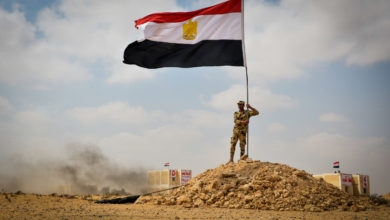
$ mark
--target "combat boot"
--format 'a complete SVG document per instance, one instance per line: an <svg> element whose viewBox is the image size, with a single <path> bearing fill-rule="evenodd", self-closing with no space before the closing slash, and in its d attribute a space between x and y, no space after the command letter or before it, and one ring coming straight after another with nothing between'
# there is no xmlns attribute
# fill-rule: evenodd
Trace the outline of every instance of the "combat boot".
<svg viewBox="0 0 390 220"><path fill-rule="evenodd" d="M243 154L245 155L241 156L239 160L245 160L249 157L248 156L247 154Z"/></svg>
<svg viewBox="0 0 390 220"><path fill-rule="evenodd" d="M230 152L230 161L229 159L228 163L234 163L233 159L234 157L234 152Z"/></svg>
<svg viewBox="0 0 390 220"><path fill-rule="evenodd" d="M240 153L240 157L244 156L245 154L245 147L243 150L241 147Z"/></svg>

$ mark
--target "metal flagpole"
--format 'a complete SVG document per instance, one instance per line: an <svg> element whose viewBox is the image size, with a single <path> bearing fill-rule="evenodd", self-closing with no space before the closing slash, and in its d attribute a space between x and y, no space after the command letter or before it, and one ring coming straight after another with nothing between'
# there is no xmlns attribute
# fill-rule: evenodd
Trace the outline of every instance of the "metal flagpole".
<svg viewBox="0 0 390 220"><path fill-rule="evenodd" d="M249 104L249 97L248 74L246 58L245 42L244 21L244 1L246 0L241 0L241 17L242 15L241 22L242 40L243 59L246 75L246 86L247 100L247 104ZM247 154L249 157L249 125L248 123L247 134ZM247 116L249 120L249 115L247 115Z"/></svg>
<svg viewBox="0 0 390 220"><path fill-rule="evenodd" d="M249 96L248 81L248 75L247 66L245 66L246 74L246 82L247 98L247 104L249 104ZM249 125L248 123L247 130L247 155L249 158ZM249 121L249 114L247 111L247 117Z"/></svg>

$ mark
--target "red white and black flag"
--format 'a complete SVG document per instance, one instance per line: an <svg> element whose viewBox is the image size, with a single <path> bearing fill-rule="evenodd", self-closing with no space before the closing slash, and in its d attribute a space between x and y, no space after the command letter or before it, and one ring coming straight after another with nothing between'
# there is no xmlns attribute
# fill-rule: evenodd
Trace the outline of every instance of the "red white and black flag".
<svg viewBox="0 0 390 220"><path fill-rule="evenodd" d="M124 63L137 65L141 67L150 68L173 67L223 66L225 65L234 66L244 66L243 43L243 21L242 4L241 0L230 0L214 6L190 12L167 12L151 14L135 21L135 27L144 31L145 38L129 44L124 53Z"/></svg>
<svg viewBox="0 0 390 220"><path fill-rule="evenodd" d="M333 168L339 168L339 161L335 161L337 162L333 162Z"/></svg>

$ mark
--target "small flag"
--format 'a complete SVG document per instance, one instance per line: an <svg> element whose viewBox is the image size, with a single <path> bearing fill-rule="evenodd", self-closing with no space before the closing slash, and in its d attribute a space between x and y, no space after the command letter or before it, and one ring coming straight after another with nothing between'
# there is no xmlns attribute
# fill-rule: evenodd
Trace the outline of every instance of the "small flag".
<svg viewBox="0 0 390 220"><path fill-rule="evenodd" d="M243 38L243 21L242 0L230 0L213 6L189 12L166 12L150 14L145 17L135 21L135 27L144 31L145 38L129 44L124 53L124 63L129 64L134 64L144 68L179 67L190 68L188 67L211 66L244 66L243 46L242 42Z"/></svg>
<svg viewBox="0 0 390 220"><path fill-rule="evenodd" d="M170 166L170 163L168 162L166 163L164 163L165 168L166 167Z"/></svg>
<svg viewBox="0 0 390 220"><path fill-rule="evenodd" d="M333 168L339 168L339 161L337 161L333 163Z"/></svg>

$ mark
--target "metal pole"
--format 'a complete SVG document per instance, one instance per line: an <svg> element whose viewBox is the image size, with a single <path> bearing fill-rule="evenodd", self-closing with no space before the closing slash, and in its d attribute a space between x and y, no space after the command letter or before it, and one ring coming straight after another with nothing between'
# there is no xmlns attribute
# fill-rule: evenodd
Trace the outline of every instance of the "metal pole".
<svg viewBox="0 0 390 220"><path fill-rule="evenodd" d="M242 40L242 41L243 61L246 73L246 84L247 100L247 104L249 104L249 96L248 79L248 74L246 58L245 42L244 21L244 1L246 0L242 0L241 3L241 10L242 12L241 17L242 15L241 22ZM249 158L249 125L248 123L247 136L247 154ZM249 115L247 115L247 116L249 120Z"/></svg>
<svg viewBox="0 0 390 220"><path fill-rule="evenodd" d="M247 66L245 66L246 74L246 83L247 99L247 104L249 104L249 92L248 79L248 75ZM247 132L247 154L249 158L249 125L248 123ZM249 114L247 114L248 119L249 121Z"/></svg>

